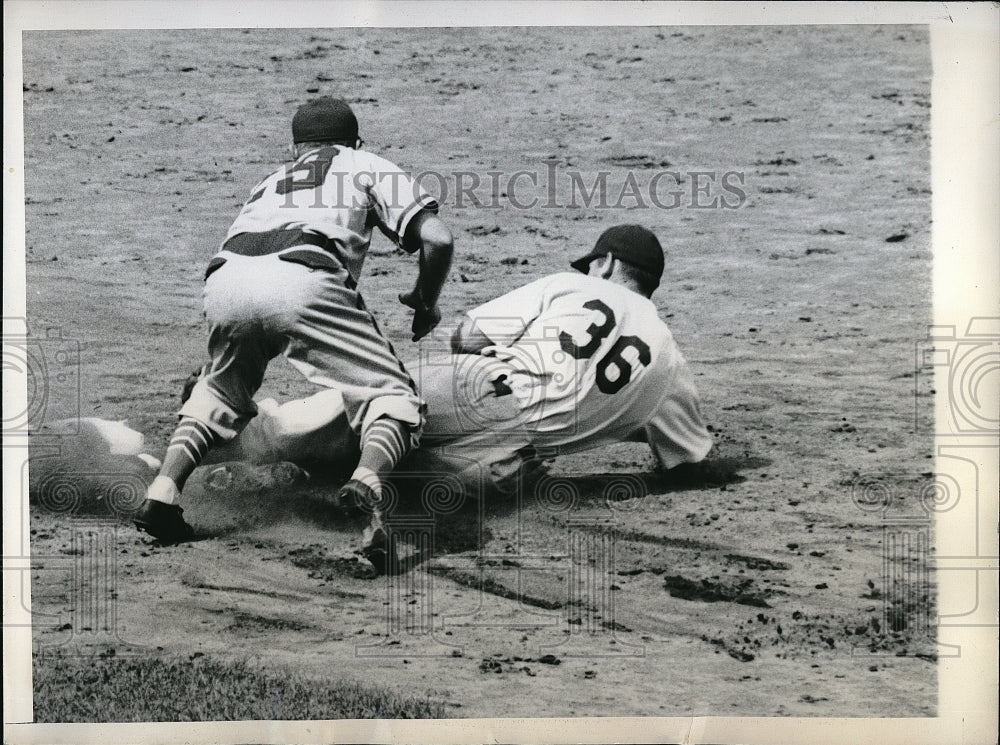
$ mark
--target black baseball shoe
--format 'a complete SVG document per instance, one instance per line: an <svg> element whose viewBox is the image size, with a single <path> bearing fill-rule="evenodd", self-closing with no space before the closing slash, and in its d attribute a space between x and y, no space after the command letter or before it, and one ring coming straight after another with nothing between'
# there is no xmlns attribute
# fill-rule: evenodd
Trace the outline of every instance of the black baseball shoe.
<svg viewBox="0 0 1000 745"><path fill-rule="evenodd" d="M382 525L366 527L363 536L363 543L361 548L358 552L371 563L379 575L387 574L394 569L394 558L387 532Z"/></svg>
<svg viewBox="0 0 1000 745"><path fill-rule="evenodd" d="M333 497L332 503L337 510L350 517L354 517L364 514L371 514L378 509L380 500L376 492L362 481L355 479L351 479L342 486Z"/></svg>
<svg viewBox="0 0 1000 745"><path fill-rule="evenodd" d="M161 544L168 545L190 540L194 537L194 529L182 518L183 509L177 505L164 503L156 500L146 499L134 518L134 523L138 529L147 533L157 539Z"/></svg>

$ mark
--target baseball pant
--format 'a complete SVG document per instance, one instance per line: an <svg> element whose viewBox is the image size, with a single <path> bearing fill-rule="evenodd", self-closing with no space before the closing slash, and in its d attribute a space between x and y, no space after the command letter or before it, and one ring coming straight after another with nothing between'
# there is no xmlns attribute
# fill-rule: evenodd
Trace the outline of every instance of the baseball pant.
<svg viewBox="0 0 1000 745"><path fill-rule="evenodd" d="M423 404L413 382L368 311L344 267L316 268L281 258L281 254L249 257L224 252L207 278L204 290L204 309L209 328L210 362L179 414L203 421L225 440L233 439L258 412L252 398L259 388L269 361L281 354L310 381L322 387L336 389L341 393L349 427L360 436L375 419L385 416L410 424L414 446L418 441L423 421Z"/></svg>
<svg viewBox="0 0 1000 745"><path fill-rule="evenodd" d="M420 391L427 405L425 437L421 448L410 453L400 468L427 473L441 472L455 474L468 483L485 483L506 492L518 473L531 446L521 401L507 383L511 376L510 366L495 358L478 355L442 355L423 359L412 368Z"/></svg>

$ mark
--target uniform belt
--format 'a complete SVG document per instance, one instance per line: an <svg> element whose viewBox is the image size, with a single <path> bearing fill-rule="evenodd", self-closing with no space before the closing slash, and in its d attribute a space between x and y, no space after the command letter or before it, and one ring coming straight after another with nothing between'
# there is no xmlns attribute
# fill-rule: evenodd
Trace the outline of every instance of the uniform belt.
<svg viewBox="0 0 1000 745"><path fill-rule="evenodd" d="M235 254L252 257L270 255L299 245L314 245L340 258L336 242L320 234L305 232L299 229L279 229L268 231L239 233L225 242L222 249Z"/></svg>
<svg viewBox="0 0 1000 745"><path fill-rule="evenodd" d="M223 244L222 250L241 256L269 256L276 253L279 259L308 267L312 269L322 269L336 273L344 272L344 283L353 290L356 285L340 255L337 242L317 233L308 233L295 229L293 230L270 230L258 233L238 233ZM205 280L226 263L225 256L215 255L205 270ZM294 250L299 246L315 246L323 251L317 251L311 248L301 248Z"/></svg>
<svg viewBox="0 0 1000 745"><path fill-rule="evenodd" d="M346 266L339 252L337 243L325 236L296 229L287 229L262 232L241 233L234 236L225 242L221 250L242 256L255 257L277 254L280 259L306 266L312 269L321 269L336 273L344 271L346 275L344 282L352 289L356 286L354 281L346 271ZM205 279L226 263L224 257L216 256L210 262L205 273ZM297 247L309 245L322 249L322 252L307 248L293 250Z"/></svg>

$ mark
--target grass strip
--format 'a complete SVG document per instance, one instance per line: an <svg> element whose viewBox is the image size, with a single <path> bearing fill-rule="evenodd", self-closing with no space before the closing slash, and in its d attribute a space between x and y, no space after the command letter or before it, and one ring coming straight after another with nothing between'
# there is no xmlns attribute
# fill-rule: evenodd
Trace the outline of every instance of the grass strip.
<svg viewBox="0 0 1000 745"><path fill-rule="evenodd" d="M113 649L95 656L77 657L48 655L34 660L34 702L36 722L218 721L395 718L444 718L444 702L400 696L385 689L341 680L302 676L279 670L264 670L240 661L216 660L200 656L189 659L164 659L153 657L115 657Z"/></svg>

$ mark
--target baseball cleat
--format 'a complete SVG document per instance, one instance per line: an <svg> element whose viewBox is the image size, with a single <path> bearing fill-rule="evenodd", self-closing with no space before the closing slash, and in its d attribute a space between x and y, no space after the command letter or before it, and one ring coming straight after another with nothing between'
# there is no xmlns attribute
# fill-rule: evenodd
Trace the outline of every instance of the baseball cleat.
<svg viewBox="0 0 1000 745"><path fill-rule="evenodd" d="M147 533L157 539L161 544L168 545L193 539L194 530L182 517L183 510L177 505L164 503L156 500L146 499L134 518L134 523L138 529Z"/></svg>
<svg viewBox="0 0 1000 745"><path fill-rule="evenodd" d="M391 551L387 532L382 525L366 527L363 536L363 543L359 553L368 560L380 575L388 573L391 562Z"/></svg>
<svg viewBox="0 0 1000 745"><path fill-rule="evenodd" d="M351 479L340 488L333 498L333 504L337 509L350 516L373 513L377 509L380 500L378 494L361 480Z"/></svg>

